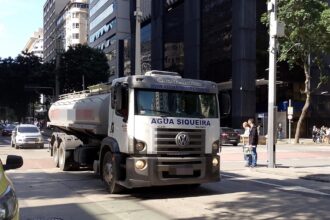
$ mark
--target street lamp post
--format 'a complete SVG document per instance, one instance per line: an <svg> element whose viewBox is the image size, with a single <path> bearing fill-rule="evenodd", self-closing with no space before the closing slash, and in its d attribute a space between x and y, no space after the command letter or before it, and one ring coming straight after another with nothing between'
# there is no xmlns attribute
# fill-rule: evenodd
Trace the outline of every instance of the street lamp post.
<svg viewBox="0 0 330 220"><path fill-rule="evenodd" d="M55 45L56 58L55 69L55 101L58 100L59 94L59 86L60 88L59 81L59 70L60 66L61 46L61 37L59 37L54 40L56 40Z"/></svg>
<svg viewBox="0 0 330 220"><path fill-rule="evenodd" d="M270 0L268 3L268 9L270 20L270 30L269 53L269 80L268 103L268 159L268 168L275 168L275 137L274 139L275 133L275 112L276 104L275 106L276 94L276 64L277 56L276 58L277 52L276 44L277 26L277 0Z"/></svg>
<svg viewBox="0 0 330 220"><path fill-rule="evenodd" d="M136 34L135 39L136 37L135 46L135 75L141 75L141 26L142 12L140 6L140 0L136 0L136 10L134 13L134 14L136 17Z"/></svg>

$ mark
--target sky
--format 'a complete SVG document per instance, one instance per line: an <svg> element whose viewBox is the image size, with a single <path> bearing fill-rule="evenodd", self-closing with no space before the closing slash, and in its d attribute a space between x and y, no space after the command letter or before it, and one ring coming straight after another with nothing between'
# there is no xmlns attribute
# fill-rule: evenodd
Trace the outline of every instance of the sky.
<svg viewBox="0 0 330 220"><path fill-rule="evenodd" d="M0 58L6 58L10 56L14 58L19 54L20 54L29 39L38 28L42 28L43 24L43 6L46 0L0 0Z"/></svg>

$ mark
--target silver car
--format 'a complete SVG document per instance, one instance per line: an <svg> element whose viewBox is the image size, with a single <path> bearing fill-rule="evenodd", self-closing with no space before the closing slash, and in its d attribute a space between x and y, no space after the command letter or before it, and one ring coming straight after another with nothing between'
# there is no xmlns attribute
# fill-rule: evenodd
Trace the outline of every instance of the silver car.
<svg viewBox="0 0 330 220"><path fill-rule="evenodd" d="M16 149L24 147L33 147L44 148L44 141L40 131L38 127L34 125L26 124L22 124L17 126L16 127L12 132L11 141L11 146L16 148Z"/></svg>

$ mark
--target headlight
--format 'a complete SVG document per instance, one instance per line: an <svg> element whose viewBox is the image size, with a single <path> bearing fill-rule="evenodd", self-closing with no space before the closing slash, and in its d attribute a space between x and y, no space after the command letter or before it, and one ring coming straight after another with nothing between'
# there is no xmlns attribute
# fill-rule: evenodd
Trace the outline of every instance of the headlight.
<svg viewBox="0 0 330 220"><path fill-rule="evenodd" d="M141 170L145 168L147 164L146 161L142 160L138 160L135 162L135 166L137 170L138 169Z"/></svg>
<svg viewBox="0 0 330 220"><path fill-rule="evenodd" d="M12 187L10 186L8 186L5 192L0 197L0 219L11 219L15 216L18 209L18 202L14 191Z"/></svg>
<svg viewBox="0 0 330 220"><path fill-rule="evenodd" d="M42 136L41 138L40 136L38 139L39 142L42 142L43 140Z"/></svg>
<svg viewBox="0 0 330 220"><path fill-rule="evenodd" d="M213 166L218 166L219 164L219 160L217 158L213 158L212 163Z"/></svg>

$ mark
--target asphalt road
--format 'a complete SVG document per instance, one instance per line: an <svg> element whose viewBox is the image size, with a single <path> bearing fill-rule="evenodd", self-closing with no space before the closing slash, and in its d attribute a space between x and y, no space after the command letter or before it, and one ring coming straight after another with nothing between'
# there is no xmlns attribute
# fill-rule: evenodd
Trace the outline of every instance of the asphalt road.
<svg viewBox="0 0 330 220"><path fill-rule="evenodd" d="M52 161L46 149L23 149L18 150L11 148L8 144L8 138L0 138L0 157L4 160L7 154L15 154L22 155L25 163L22 168L7 173L13 181L19 198L20 204L21 219L27 220L74 219L86 219L90 220L111 219L210 219L330 219L330 184L326 183L276 175L255 172L251 169L242 167L243 162L240 148L230 147L223 148L222 164L223 169L221 182L205 184L198 188L191 188L184 186L148 188L129 190L119 195L111 195L106 192L101 181L91 171L69 172L61 172L53 166ZM315 147L305 147L303 152L315 155ZM260 161L264 163L264 151L260 148ZM289 147L283 147L282 152L291 152L295 150ZM296 154L296 160L307 160L305 156ZM291 160L278 157L284 163ZM327 149L320 148L324 154L328 153Z"/></svg>

